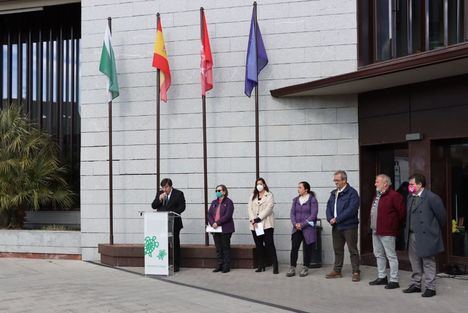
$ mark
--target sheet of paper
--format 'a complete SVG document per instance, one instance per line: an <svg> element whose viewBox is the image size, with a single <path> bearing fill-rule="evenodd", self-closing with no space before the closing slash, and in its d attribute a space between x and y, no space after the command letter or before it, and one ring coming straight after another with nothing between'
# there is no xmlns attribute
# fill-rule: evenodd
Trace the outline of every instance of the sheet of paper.
<svg viewBox="0 0 468 313"><path fill-rule="evenodd" d="M264 231L263 224L262 222L255 224L255 231L257 236L260 236L264 235Z"/></svg>
<svg viewBox="0 0 468 313"><path fill-rule="evenodd" d="M206 232L211 233L222 233L222 226L218 226L217 228L213 228L211 225L207 225L206 228Z"/></svg>

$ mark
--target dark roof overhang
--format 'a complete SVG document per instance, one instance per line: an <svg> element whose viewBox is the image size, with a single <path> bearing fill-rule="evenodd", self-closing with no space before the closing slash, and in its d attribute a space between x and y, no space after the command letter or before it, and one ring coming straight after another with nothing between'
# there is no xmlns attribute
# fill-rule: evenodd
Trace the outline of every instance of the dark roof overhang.
<svg viewBox="0 0 468 313"><path fill-rule="evenodd" d="M416 54L388 61L376 63L367 66L361 67L356 71L313 81L270 90L272 97L289 97L318 96L350 94L357 94L374 90L384 89L399 86L448 77L468 73L468 43L462 43L448 47Z"/></svg>

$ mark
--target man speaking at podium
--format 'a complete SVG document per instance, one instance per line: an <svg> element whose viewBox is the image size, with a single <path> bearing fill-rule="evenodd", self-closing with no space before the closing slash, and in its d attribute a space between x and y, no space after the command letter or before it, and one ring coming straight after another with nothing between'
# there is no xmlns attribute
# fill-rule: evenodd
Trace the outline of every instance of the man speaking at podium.
<svg viewBox="0 0 468 313"><path fill-rule="evenodd" d="M152 204L152 208L158 212L171 211L180 214L184 211L186 207L185 198L183 192L172 187L172 180L168 178L164 178L160 184L161 188L158 192ZM174 220L173 238L174 246L174 272L178 272L180 267L180 232L183 227L182 220L180 216L176 216Z"/></svg>

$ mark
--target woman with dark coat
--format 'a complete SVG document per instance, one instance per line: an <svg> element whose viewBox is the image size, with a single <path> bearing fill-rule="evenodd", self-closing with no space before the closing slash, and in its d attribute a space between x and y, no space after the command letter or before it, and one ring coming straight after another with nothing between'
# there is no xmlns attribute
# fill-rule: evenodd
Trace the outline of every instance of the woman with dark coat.
<svg viewBox="0 0 468 313"><path fill-rule="evenodd" d="M292 246L290 257L290 268L286 276L291 277L295 275L299 248L302 242L304 247L303 262L303 266L299 276L304 277L308 275L308 269L311 259L311 252L312 246L316 241L316 231L315 224L317 219L318 209L318 204L314 193L310 190L310 186L308 182L300 182L298 185L298 190L299 196L295 197L293 200L291 211L292 234L291 238Z"/></svg>
<svg viewBox="0 0 468 313"><path fill-rule="evenodd" d="M211 205L208 211L208 215L209 223L214 229L221 228L222 232L213 232L213 238L215 243L218 266L212 271L226 273L230 271L230 240L233 232L235 231L233 218L234 206L232 200L228 198L228 188L224 185L218 185L216 188L216 199L212 201Z"/></svg>

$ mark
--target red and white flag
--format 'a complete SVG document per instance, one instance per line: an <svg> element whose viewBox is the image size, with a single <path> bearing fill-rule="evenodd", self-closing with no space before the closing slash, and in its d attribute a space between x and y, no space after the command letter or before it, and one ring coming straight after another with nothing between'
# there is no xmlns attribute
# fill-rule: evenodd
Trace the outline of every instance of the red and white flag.
<svg viewBox="0 0 468 313"><path fill-rule="evenodd" d="M207 91L211 90L213 87L213 70L212 72L213 65L213 61L210 44L207 26L204 12L202 9L201 16L201 25L202 29L201 34L201 45L202 43L201 52L201 61L200 65L201 75L201 79L202 95L205 96Z"/></svg>

